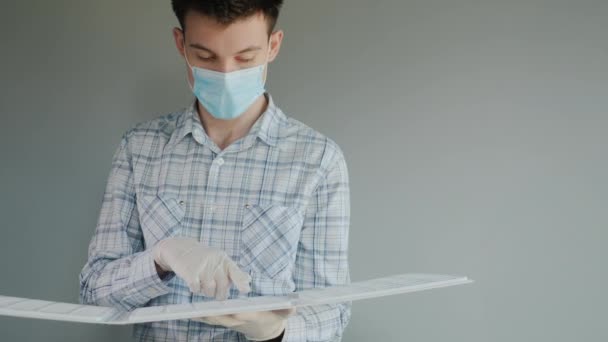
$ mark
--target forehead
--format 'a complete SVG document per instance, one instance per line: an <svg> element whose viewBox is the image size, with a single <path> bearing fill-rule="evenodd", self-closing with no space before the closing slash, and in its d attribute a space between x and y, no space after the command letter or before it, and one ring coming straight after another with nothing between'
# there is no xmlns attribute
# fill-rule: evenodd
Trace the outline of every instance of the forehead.
<svg viewBox="0 0 608 342"><path fill-rule="evenodd" d="M240 50L253 44L262 45L268 40L268 25L264 16L261 12L246 18L239 19L229 24L223 24L211 17L206 16L196 12L189 12L185 18L185 39L188 44L196 43L201 44L214 50L214 51L228 53Z"/></svg>

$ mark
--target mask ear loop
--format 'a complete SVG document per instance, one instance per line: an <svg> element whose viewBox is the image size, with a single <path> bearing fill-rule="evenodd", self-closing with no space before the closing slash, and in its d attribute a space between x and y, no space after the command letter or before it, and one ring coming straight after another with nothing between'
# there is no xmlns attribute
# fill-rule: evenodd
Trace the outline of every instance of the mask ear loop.
<svg viewBox="0 0 608 342"><path fill-rule="evenodd" d="M184 50L184 57L187 64L190 69L193 79L194 77L194 70L190 64L188 60L186 48L186 45L185 36L183 40ZM188 75L186 75L188 85L189 85L191 91L193 91L193 86L190 81L188 77Z"/></svg>
<svg viewBox="0 0 608 342"><path fill-rule="evenodd" d="M269 39L268 46L269 44L269 48L266 60L264 70L265 68L263 83L261 84L265 85L267 80L267 76L268 70L269 59L271 48L271 39Z"/></svg>

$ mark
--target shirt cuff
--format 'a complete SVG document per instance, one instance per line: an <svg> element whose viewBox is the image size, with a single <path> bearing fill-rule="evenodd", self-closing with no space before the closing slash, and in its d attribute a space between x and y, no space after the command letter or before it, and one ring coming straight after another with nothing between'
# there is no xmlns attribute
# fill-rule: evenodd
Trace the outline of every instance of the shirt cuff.
<svg viewBox="0 0 608 342"><path fill-rule="evenodd" d="M176 275L172 271L166 275L161 279L156 270L155 264L152 252L149 249L141 252L133 258L131 262L130 273L128 281L128 288L127 293L122 302L127 310L143 306L150 300L156 297L169 293L172 289L166 284Z"/></svg>
<svg viewBox="0 0 608 342"><path fill-rule="evenodd" d="M306 321L302 315L295 314L288 317L286 326L284 334L282 341L285 342L306 342Z"/></svg>

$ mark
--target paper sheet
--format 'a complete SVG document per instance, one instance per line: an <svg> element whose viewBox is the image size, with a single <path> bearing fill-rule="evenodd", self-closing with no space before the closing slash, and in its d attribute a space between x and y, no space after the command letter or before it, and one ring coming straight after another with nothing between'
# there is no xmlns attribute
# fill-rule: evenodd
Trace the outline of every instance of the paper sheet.
<svg viewBox="0 0 608 342"><path fill-rule="evenodd" d="M410 273L356 282L352 282L348 285L323 288L317 288L295 292L287 296L265 296L236 298L223 301L215 301L159 306L144 307L129 311L125 311L109 307L75 304L6 296L0 296L0 315L17 317L55 320L88 323L122 325L138 323L199 317L246 312L272 310L326 304L330 304L385 296L470 283L474 281L462 276L414 273Z"/></svg>

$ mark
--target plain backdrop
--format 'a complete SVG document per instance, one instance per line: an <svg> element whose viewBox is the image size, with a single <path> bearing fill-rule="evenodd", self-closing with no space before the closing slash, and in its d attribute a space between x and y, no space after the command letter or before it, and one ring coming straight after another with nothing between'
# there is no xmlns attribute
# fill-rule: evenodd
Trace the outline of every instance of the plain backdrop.
<svg viewBox="0 0 608 342"><path fill-rule="evenodd" d="M278 24L286 33L278 59L270 65L268 89L284 112L336 140L346 155L351 181L350 263L353 281L400 273L419 272L465 275L475 280L474 284L355 302L343 341L465 341L469 342L552 341L608 341L608 284L608 183L607 138L608 126L608 1L602 0L377 0L287 0ZM78 275L87 257L87 246L95 227L111 160L121 135L133 124L185 107L192 98L185 77L185 65L174 46L170 29L177 24L167 0L57 0L3 1L0 7L0 165L0 294L69 302L78 302ZM0 317L0 341L129 341L131 328Z"/></svg>

